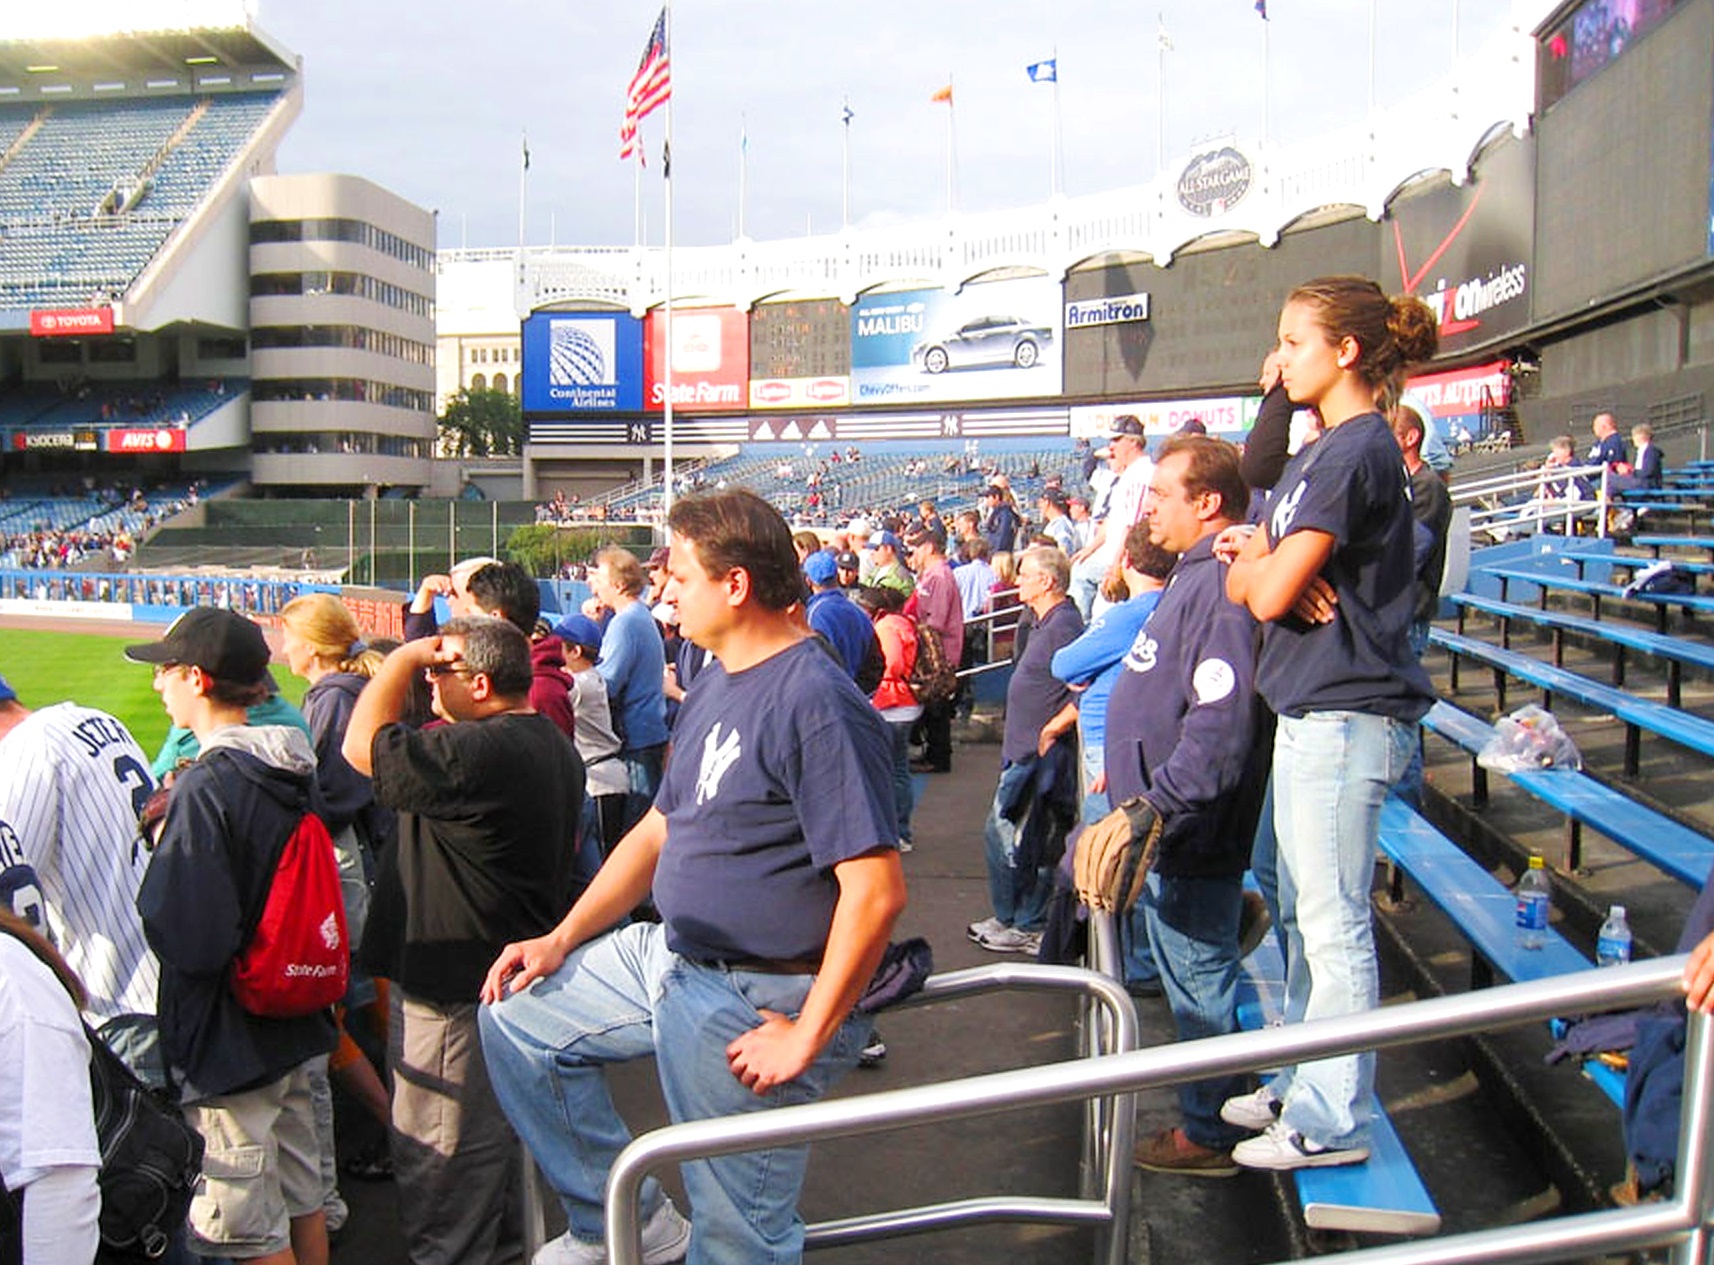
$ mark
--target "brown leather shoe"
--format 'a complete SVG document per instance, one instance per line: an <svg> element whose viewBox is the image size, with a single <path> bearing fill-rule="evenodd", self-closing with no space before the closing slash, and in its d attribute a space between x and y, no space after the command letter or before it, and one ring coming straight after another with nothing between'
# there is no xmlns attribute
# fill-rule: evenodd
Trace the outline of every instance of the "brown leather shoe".
<svg viewBox="0 0 1714 1265"><path fill-rule="evenodd" d="M1241 1171L1228 1150L1218 1150L1201 1146L1188 1139L1182 1129L1177 1127L1164 1130L1136 1145L1133 1156L1136 1166L1151 1171L1205 1177L1229 1177Z"/></svg>

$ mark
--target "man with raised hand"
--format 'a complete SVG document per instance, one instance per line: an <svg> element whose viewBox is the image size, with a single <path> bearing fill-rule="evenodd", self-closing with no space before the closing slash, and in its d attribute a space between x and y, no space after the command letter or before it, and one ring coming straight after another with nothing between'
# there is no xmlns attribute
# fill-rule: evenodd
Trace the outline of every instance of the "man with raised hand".
<svg viewBox="0 0 1714 1265"><path fill-rule="evenodd" d="M873 1027L854 1007L876 969L906 898L893 804L891 743L884 722L835 661L812 641L796 610L804 589L787 525L770 505L747 490L684 497L670 511L671 583L684 635L714 654L680 712L674 752L655 805L610 856L590 888L550 934L505 947L487 974L481 1020L484 1050L499 1099L565 1207L570 1229L537 1252L536 1265L605 1261L603 1198L609 1168L630 1136L608 1097L605 1066L652 1055L674 1121L716 1117L818 1099L855 1063ZM795 1146L720 1157L681 1167L696 1214L695 1236L652 1179L642 1187L643 1260L658 1265L691 1250L696 1260L740 1265L799 1258L805 1229L796 1207L808 1150ZM651 889L663 921L614 927Z"/></svg>

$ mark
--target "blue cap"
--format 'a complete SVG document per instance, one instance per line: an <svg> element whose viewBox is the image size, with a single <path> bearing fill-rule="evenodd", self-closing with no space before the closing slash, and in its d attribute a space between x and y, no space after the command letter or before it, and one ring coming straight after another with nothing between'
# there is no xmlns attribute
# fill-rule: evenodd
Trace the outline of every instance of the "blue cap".
<svg viewBox="0 0 1714 1265"><path fill-rule="evenodd" d="M17 697L16 693L3 676L0 676L0 703L15 701Z"/></svg>
<svg viewBox="0 0 1714 1265"><path fill-rule="evenodd" d="M602 631L595 621L580 613L575 613L562 620L554 629L554 634L569 645L579 646L599 652L602 644Z"/></svg>
<svg viewBox="0 0 1714 1265"><path fill-rule="evenodd" d="M806 577L813 585L826 585L835 581L837 570L835 557L830 551L822 550L808 555L803 564L803 570Z"/></svg>

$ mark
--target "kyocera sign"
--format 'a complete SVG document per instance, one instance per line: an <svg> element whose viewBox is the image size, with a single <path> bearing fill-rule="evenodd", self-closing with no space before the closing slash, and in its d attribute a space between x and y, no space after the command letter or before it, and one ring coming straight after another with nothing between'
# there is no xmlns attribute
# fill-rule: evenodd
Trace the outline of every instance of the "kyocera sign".
<svg viewBox="0 0 1714 1265"><path fill-rule="evenodd" d="M30 333L37 337L74 336L90 334L108 334L114 331L114 316L111 308L95 309L43 310L30 312Z"/></svg>
<svg viewBox="0 0 1714 1265"><path fill-rule="evenodd" d="M114 429L107 432L107 451L114 453L138 454L186 451L186 433L183 429L161 428L157 429Z"/></svg>

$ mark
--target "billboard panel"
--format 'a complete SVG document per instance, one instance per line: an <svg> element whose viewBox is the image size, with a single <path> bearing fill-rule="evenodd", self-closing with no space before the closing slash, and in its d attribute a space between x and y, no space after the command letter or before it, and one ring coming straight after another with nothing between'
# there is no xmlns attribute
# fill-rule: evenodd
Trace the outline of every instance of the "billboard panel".
<svg viewBox="0 0 1714 1265"><path fill-rule="evenodd" d="M535 313L524 322L522 333L523 365L523 408L526 413L641 412L644 403L642 325L627 313L605 312L574 312L570 313Z"/></svg>
<svg viewBox="0 0 1714 1265"><path fill-rule="evenodd" d="M115 428L107 431L105 437L106 452L129 454L180 452L186 451L186 430L177 428L147 428L143 429Z"/></svg>
<svg viewBox="0 0 1714 1265"><path fill-rule="evenodd" d="M663 310L651 311L644 332L645 362L648 367L646 407L650 411L662 411L666 395L667 357L670 343L674 409L689 412L734 411L747 407L749 375L748 320L744 312L730 308L675 310L672 315L670 341L666 336L666 318Z"/></svg>
<svg viewBox="0 0 1714 1265"><path fill-rule="evenodd" d="M1486 437L1494 411L1511 404L1512 384L1508 361L1496 361L1462 370L1419 376L1407 380L1405 389L1430 408L1442 437L1452 444L1463 444Z"/></svg>
<svg viewBox="0 0 1714 1265"><path fill-rule="evenodd" d="M751 312L749 342L752 408L836 407L850 402L851 318L849 309L836 299L758 304Z"/></svg>
<svg viewBox="0 0 1714 1265"><path fill-rule="evenodd" d="M1534 175L1533 140L1497 142L1482 155L1473 178L1457 188L1444 178L1423 191L1403 194L1392 202L1383 223L1381 258L1377 278L1388 293L1413 293L1424 299L1440 319L1441 354L1456 354L1517 333L1529 323L1533 261Z"/></svg>
<svg viewBox="0 0 1714 1265"><path fill-rule="evenodd" d="M1125 415L1135 416L1142 422L1148 436L1164 438L1177 432L1192 419L1201 421L1210 435L1236 442L1242 439L1253 426L1261 401L1260 396L1228 396L1163 401L1120 403L1075 407L1070 410L1070 431L1074 438L1098 439L1109 434L1116 418Z"/></svg>
<svg viewBox="0 0 1714 1265"><path fill-rule="evenodd" d="M854 403L927 402L1056 396L1061 392L1061 290L1053 279L1033 277L967 285L957 292L933 289L866 295L852 308L851 331L852 386Z"/></svg>
<svg viewBox="0 0 1714 1265"><path fill-rule="evenodd" d="M35 310L30 312L30 334L36 337L57 337L113 333L115 328L112 308Z"/></svg>

